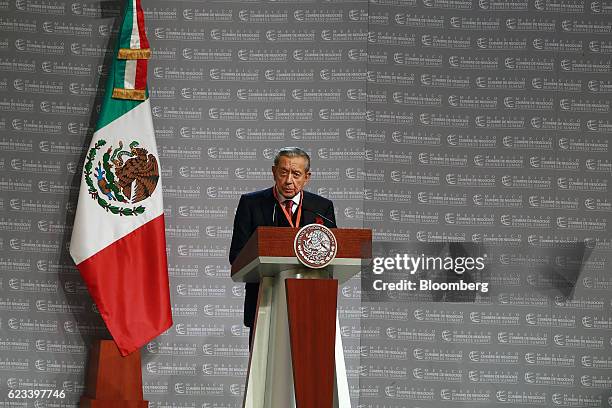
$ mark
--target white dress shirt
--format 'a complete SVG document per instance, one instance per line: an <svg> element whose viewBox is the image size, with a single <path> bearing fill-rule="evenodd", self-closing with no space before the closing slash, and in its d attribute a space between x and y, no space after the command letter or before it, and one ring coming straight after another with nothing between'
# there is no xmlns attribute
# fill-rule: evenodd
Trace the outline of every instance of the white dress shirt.
<svg viewBox="0 0 612 408"><path fill-rule="evenodd" d="M291 208L292 215L295 212L299 205L301 196L301 191L292 198L291 199L293 203L292 204L292 210ZM279 198L281 205L285 206L285 201L289 199L287 198L286 198L277 190Z"/></svg>

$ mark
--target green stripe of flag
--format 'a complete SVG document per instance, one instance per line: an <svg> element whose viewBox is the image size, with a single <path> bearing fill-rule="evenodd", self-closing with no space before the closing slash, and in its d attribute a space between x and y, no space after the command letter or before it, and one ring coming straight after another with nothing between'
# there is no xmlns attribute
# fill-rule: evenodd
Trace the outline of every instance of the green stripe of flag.
<svg viewBox="0 0 612 408"><path fill-rule="evenodd" d="M124 14L124 18L119 38L120 48L125 48L130 49L131 38L132 34L134 9L133 6L134 0L126 0L125 2L126 4Z"/></svg>

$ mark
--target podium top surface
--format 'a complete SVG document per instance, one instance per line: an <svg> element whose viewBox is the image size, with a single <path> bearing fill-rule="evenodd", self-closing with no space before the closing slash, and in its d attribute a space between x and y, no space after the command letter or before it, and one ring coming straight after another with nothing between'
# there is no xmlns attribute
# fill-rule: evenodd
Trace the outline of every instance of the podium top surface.
<svg viewBox="0 0 612 408"><path fill-rule="evenodd" d="M294 251L294 239L299 229L283 227L262 227L257 228L233 263L231 270L231 279L236 282L258 282L261 277L268 276L273 276L284 270L298 268L305 268L296 257ZM332 230L338 243L336 258L325 268L337 279L342 282L359 272L362 264L370 259L372 255L372 232L368 229L345 229L333 228Z"/></svg>

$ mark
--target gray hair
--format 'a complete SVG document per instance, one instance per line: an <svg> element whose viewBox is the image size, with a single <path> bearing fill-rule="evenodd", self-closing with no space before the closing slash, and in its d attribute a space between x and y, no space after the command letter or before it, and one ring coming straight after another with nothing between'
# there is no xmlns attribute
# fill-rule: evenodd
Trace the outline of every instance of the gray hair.
<svg viewBox="0 0 612 408"><path fill-rule="evenodd" d="M280 157L284 156L289 158L294 157L302 157L306 159L306 172L310 171L310 157L305 151L298 147L282 147L277 153L274 158L274 165L277 166L280 160Z"/></svg>

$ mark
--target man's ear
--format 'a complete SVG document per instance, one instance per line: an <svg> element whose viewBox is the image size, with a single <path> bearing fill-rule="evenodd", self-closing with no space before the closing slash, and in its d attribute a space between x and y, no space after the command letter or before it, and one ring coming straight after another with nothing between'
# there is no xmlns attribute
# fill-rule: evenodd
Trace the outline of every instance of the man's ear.
<svg viewBox="0 0 612 408"><path fill-rule="evenodd" d="M311 172L309 170L306 174L305 172L305 181L304 185L306 185L310 180L311 176Z"/></svg>

